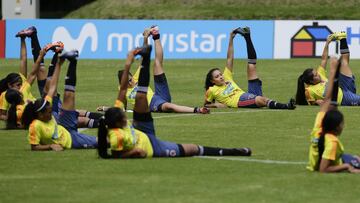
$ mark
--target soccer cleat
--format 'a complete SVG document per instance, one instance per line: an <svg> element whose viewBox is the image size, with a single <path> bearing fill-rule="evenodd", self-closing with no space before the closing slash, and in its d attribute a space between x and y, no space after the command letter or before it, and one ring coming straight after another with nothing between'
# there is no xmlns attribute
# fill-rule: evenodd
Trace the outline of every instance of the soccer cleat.
<svg viewBox="0 0 360 203"><path fill-rule="evenodd" d="M332 34L334 39L339 40L343 39L347 37L347 35L345 31L339 31L341 32L336 32Z"/></svg>
<svg viewBox="0 0 360 203"><path fill-rule="evenodd" d="M144 45L146 46L135 48L133 51L133 53L136 57L137 55L144 56L147 54L149 54L149 56L152 49L152 46L150 45Z"/></svg>
<svg viewBox="0 0 360 203"><path fill-rule="evenodd" d="M36 33L37 33L37 29L33 26L32 26L30 27L29 27L18 32L15 37L29 37Z"/></svg>
<svg viewBox="0 0 360 203"><path fill-rule="evenodd" d="M291 98L287 105L288 109L290 110L294 110L296 107L296 103L294 98Z"/></svg>
<svg viewBox="0 0 360 203"><path fill-rule="evenodd" d="M159 35L159 26L155 25L154 25L150 27L150 34L153 36Z"/></svg>
<svg viewBox="0 0 360 203"><path fill-rule="evenodd" d="M47 44L46 49L45 47L46 52L50 50L54 51L56 53L60 53L62 52L64 48L64 44L60 41L56 42L55 42Z"/></svg>
<svg viewBox="0 0 360 203"><path fill-rule="evenodd" d="M195 112L196 113L205 114L209 114L210 113L210 109L205 107L195 107L194 113Z"/></svg>
<svg viewBox="0 0 360 203"><path fill-rule="evenodd" d="M332 33L333 34L329 34L327 38L330 38L332 40L336 39L335 38L334 34Z"/></svg>
<svg viewBox="0 0 360 203"><path fill-rule="evenodd" d="M234 155L237 156L251 156L252 152L250 148L233 148Z"/></svg>
<svg viewBox="0 0 360 203"><path fill-rule="evenodd" d="M78 50L70 50L72 51L64 52L60 55L61 60L62 59L75 60L78 58L79 54Z"/></svg>
<svg viewBox="0 0 360 203"><path fill-rule="evenodd" d="M233 33L242 35L243 36L250 34L250 29L251 28L247 27L242 28L240 27L236 29L233 31Z"/></svg>

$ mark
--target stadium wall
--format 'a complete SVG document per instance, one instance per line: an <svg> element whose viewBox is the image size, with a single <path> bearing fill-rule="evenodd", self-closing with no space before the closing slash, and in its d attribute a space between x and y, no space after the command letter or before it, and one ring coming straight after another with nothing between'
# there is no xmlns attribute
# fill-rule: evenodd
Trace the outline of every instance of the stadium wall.
<svg viewBox="0 0 360 203"><path fill-rule="evenodd" d="M144 28L154 24L160 25L161 38L164 49L165 58L172 59L226 58L229 33L233 28L247 26L251 27L252 37L259 58L266 59L281 59L305 57L319 57L325 40L328 33L343 30L347 31L349 44L352 54L352 58L360 58L360 21L308 21L238 20L231 20L227 21L219 20L146 20L73 20L61 19L53 20L42 19L38 20L6 20L6 58L18 58L18 48L21 41L14 37L19 30L32 25L37 26L39 39L42 45L52 41L64 41L66 51L75 48L79 50L81 58L96 59L125 59L127 51L142 44L142 33ZM240 48L235 49L235 58L246 58L246 47L243 38L237 37L234 42L235 46ZM339 49L335 42L330 45L330 53L334 53Z"/></svg>

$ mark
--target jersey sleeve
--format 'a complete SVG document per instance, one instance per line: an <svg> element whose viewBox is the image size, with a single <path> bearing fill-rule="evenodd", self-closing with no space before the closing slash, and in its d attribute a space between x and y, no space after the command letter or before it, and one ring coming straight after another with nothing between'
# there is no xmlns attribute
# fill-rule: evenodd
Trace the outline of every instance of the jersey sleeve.
<svg viewBox="0 0 360 203"><path fill-rule="evenodd" d="M326 71L324 67L320 66L317 68L317 71L320 76L322 80L327 80Z"/></svg>
<svg viewBox="0 0 360 203"><path fill-rule="evenodd" d="M305 96L306 100L310 106L312 104L316 101L314 97L314 95L313 97L311 90L312 92L311 88L306 88L305 91Z"/></svg>
<svg viewBox="0 0 360 203"><path fill-rule="evenodd" d="M207 102L211 102L212 103L214 99L214 96L210 88L206 91L205 96L205 101Z"/></svg>
<svg viewBox="0 0 360 203"><path fill-rule="evenodd" d="M33 145L37 145L40 144L40 137L41 137L40 133L40 129L36 129L39 127L37 127L35 122L33 122L29 127L29 132L28 136L29 144Z"/></svg>
<svg viewBox="0 0 360 203"><path fill-rule="evenodd" d="M19 74L21 78L23 83L27 81L26 75L25 77L22 73L19 73Z"/></svg>
<svg viewBox="0 0 360 203"><path fill-rule="evenodd" d="M2 93L0 96L0 109L6 111L10 108L9 103L6 101L5 96L6 92L7 91L3 92Z"/></svg>
<svg viewBox="0 0 360 203"><path fill-rule="evenodd" d="M133 79L137 82L139 78L140 70L141 66L139 66L135 73L134 72Z"/></svg>
<svg viewBox="0 0 360 203"><path fill-rule="evenodd" d="M323 153L322 158L329 160L335 161L336 159L336 153L338 145L338 143L334 140L332 140L325 143L325 148Z"/></svg>
<svg viewBox="0 0 360 203"><path fill-rule="evenodd" d="M120 108L120 109L124 110L125 108L124 103L121 101L117 99L115 102L114 107Z"/></svg>
<svg viewBox="0 0 360 203"><path fill-rule="evenodd" d="M233 81L233 74L230 70L229 68L225 67L223 75L225 80L228 80Z"/></svg>
<svg viewBox="0 0 360 203"><path fill-rule="evenodd" d="M53 102L53 98L47 95L45 98L45 100L49 102L52 107Z"/></svg>
<svg viewBox="0 0 360 203"><path fill-rule="evenodd" d="M120 131L116 130L117 131L112 131L110 135L110 146L112 150L118 151L122 151L124 148L124 137L122 133Z"/></svg>

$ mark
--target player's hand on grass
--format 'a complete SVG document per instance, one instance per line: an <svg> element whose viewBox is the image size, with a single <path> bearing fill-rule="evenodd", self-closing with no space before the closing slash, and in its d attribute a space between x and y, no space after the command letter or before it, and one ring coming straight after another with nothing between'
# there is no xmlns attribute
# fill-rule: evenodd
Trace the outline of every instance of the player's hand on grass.
<svg viewBox="0 0 360 203"><path fill-rule="evenodd" d="M58 144L51 144L50 146L51 150L56 151L63 151L64 150L62 146Z"/></svg>

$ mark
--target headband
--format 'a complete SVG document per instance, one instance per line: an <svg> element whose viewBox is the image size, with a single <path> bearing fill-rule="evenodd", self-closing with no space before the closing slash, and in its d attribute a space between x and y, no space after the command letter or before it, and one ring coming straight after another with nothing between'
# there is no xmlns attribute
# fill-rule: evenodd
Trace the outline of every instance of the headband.
<svg viewBox="0 0 360 203"><path fill-rule="evenodd" d="M40 112L42 109L43 111L43 109L45 106L47 102L45 99L43 103L36 111L36 112Z"/></svg>

